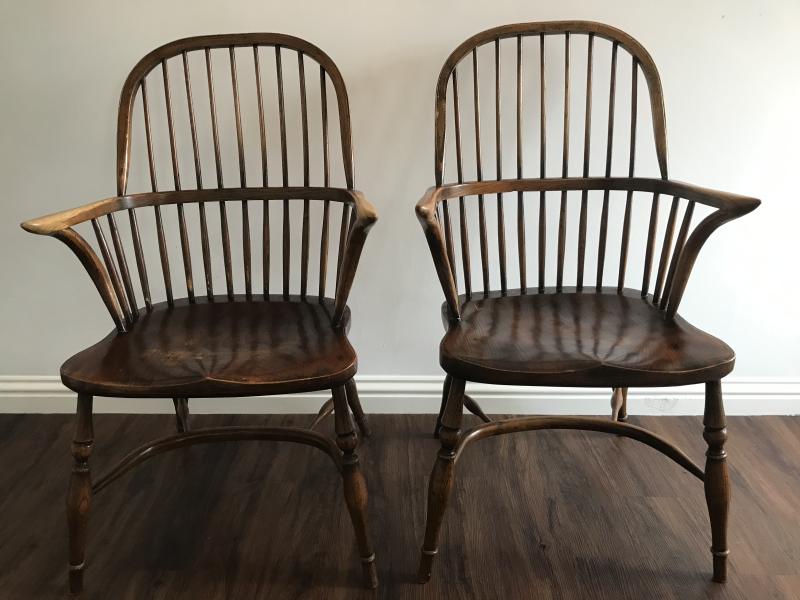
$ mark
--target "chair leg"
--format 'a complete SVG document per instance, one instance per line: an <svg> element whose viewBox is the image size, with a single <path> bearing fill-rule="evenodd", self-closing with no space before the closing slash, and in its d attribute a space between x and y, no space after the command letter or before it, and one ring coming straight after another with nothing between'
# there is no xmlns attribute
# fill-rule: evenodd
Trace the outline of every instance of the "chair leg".
<svg viewBox="0 0 800 600"><path fill-rule="evenodd" d="M617 387L612 389L611 406L611 414L612 420L623 422L627 420L627 396L628 388Z"/></svg>
<svg viewBox="0 0 800 600"><path fill-rule="evenodd" d="M618 416L618 420L622 422L627 421L628 415L627 410L627 406L628 388L622 388L622 404Z"/></svg>
<svg viewBox="0 0 800 600"><path fill-rule="evenodd" d="M452 381L452 376L448 374L445 378L444 382L442 398L440 406L440 410L437 418L434 431L433 436L438 439L439 437L439 431L441 427L442 418L447 400Z"/></svg>
<svg viewBox="0 0 800 600"><path fill-rule="evenodd" d="M93 399L92 395L80 394L78 396L73 440L71 446L71 453L73 457L73 466L68 487L66 503L69 541L69 590L71 594L79 594L83 588L83 577L87 531L87 525L92 493L89 460L92 451L93 439L92 405Z"/></svg>
<svg viewBox="0 0 800 600"><path fill-rule="evenodd" d="M176 429L178 433L184 433L190 431L190 414L188 404L188 398L173 398L176 416Z"/></svg>
<svg viewBox="0 0 800 600"><path fill-rule="evenodd" d="M345 385L348 404L352 412L359 430L364 438L369 437L371 433L368 420L362 409L359 398L355 382L352 378Z"/></svg>
<svg viewBox="0 0 800 600"><path fill-rule="evenodd" d="M721 391L721 381L715 381L706 383L706 389L703 436L708 446L704 480L705 495L710 519L712 538L711 550L713 557L713 582L724 582L727 577L727 559L729 552L727 545L727 525L730 500L730 488L727 464L727 454L724 447L727 439L726 420Z"/></svg>
<svg viewBox="0 0 800 600"><path fill-rule="evenodd" d="M334 413L337 438L337 445L343 451L342 467L345 498L353 525L361 559L365 583L368 588L375 589L379 585L375 564L375 556L368 531L367 522L367 506L368 494L365 480L360 469L358 456L355 451L358 444L358 438L354 430L348 407L348 396L344 385L333 389Z"/></svg>
<svg viewBox="0 0 800 600"><path fill-rule="evenodd" d="M441 446L429 480L426 529L418 570L418 583L425 583L430 579L433 560L438 550L438 536L454 481L455 449L459 439L463 410L463 404L465 384L464 380L453 379L450 383L445 407L442 415L440 432Z"/></svg>

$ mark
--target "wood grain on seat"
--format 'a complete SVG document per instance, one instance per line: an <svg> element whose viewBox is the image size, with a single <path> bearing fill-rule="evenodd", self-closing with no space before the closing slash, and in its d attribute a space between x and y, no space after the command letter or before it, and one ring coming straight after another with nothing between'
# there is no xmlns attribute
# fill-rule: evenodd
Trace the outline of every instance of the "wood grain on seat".
<svg viewBox="0 0 800 600"><path fill-rule="evenodd" d="M151 312L144 313L133 329L125 334L114 331L101 341L67 360L60 371L64 385L78 392L97 395L185 397L269 394L327 389L343 384L356 374L356 356L343 330L335 329L331 324L334 301L326 298L321 304L310 297L305 301L293 300L251 301L239 296L233 303L221 298L214 303L200 297L195 304L177 300L171 309L166 303L155 305Z"/></svg>
<svg viewBox="0 0 800 600"><path fill-rule="evenodd" d="M669 319L636 291L627 290L621 295L614 290L599 292L529 294L475 298L462 304L462 319L451 326L440 344L440 362L445 371L457 377L479 382L516 385L591 386L599 387L684 385L721 378L733 369L735 356L733 350L722 341L694 327L680 317Z"/></svg>

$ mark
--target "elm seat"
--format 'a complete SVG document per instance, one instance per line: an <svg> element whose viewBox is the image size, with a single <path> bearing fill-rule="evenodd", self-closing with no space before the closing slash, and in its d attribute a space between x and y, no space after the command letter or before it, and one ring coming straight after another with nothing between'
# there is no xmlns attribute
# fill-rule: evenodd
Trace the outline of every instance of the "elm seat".
<svg viewBox="0 0 800 600"><path fill-rule="evenodd" d="M279 295L268 301L260 299L247 300L243 295L230 302L226 297L214 302L199 297L194 305L179 299L171 309L166 303L156 304L151 312L144 312L128 333L113 332L96 344L71 357L60 369L64 385L77 392L97 395L134 397L200 397L256 395L321 390L343 385L354 376L357 366L356 354L346 337L346 327L338 330L331 325L334 300L308 297L306 301L291 297L285 301ZM349 312L343 322L349 325Z"/></svg>
<svg viewBox="0 0 800 600"><path fill-rule="evenodd" d="M637 291L626 290L620 295L613 289L600 292L524 294L481 296L466 302L463 297L461 320L450 327L440 345L440 364L448 374L478 382L517 385L565 385L598 387L682 385L720 379L733 369L735 357L733 350L722 341L696 328L678 316L668 319Z"/></svg>

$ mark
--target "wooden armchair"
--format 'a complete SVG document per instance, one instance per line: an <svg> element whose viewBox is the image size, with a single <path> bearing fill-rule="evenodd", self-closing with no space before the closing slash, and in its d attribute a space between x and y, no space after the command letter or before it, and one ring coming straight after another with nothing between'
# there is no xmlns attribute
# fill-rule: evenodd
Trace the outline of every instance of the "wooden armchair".
<svg viewBox="0 0 800 600"><path fill-rule="evenodd" d="M456 463L466 447L477 440L506 433L544 429L581 429L627 436L658 450L703 481L711 524L714 581L725 581L728 550L726 539L729 492L725 445L727 436L720 381L734 367L734 353L726 344L690 325L678 315L678 308L700 248L718 227L757 208L759 200L705 189L668 179L662 86L653 59L639 43L622 31L597 23L576 21L517 24L489 29L466 40L446 59L436 90L435 183L415 207L426 236L445 298L443 315L447 331L440 345L440 362L447 375L436 432L442 441L429 483L426 528L418 576L423 583L429 579L441 523L453 485ZM612 419L571 416L534 416L484 423L462 431L463 405L488 421L474 401L464 394L466 381L497 384L612 388ZM705 383L706 398L703 436L709 446L704 470L667 440L625 421L627 389L631 386L670 386ZM657 179L634 176L634 166L642 153L635 141L646 106L639 102L641 74L647 89ZM445 154L455 155L455 183L445 184ZM548 132L547 111L558 110L560 130ZM491 151L494 173L487 178L483 157ZM558 142L557 160L548 161L548 143ZM492 127L491 143L481 142L481 128ZM600 138L604 154L593 160L592 149ZM525 177L530 164L538 166L536 178ZM525 134L531 128L538 134L529 146ZM625 176L612 176L619 160ZM582 114L576 121L571 115L574 103ZM492 109L487 118L480 110L482 102ZM703 210L706 214L693 227L693 219ZM503 141L512 142L504 155ZM628 108L627 120L618 114Z"/></svg>
<svg viewBox="0 0 800 600"><path fill-rule="evenodd" d="M349 109L345 84L337 67L323 51L304 40L281 34L257 33L186 38L155 49L135 66L124 85L119 108L117 142L117 196L24 223L26 231L58 238L75 253L96 287L115 324L115 330L98 343L70 358L61 369L63 383L78 393L73 467L67 499L69 534L69 586L72 593L82 590L88 515L93 495L155 454L195 444L239 440L285 441L313 446L328 454L341 475L368 587L377 587L374 554L367 528L367 493L356 450L358 443L350 410L363 436L369 433L353 379L358 363L347 337L350 317L347 301L367 233L378 217L362 193L354 190ZM91 480L89 462L93 443L92 396L173 398L179 433L138 447L100 478ZM190 428L188 399L296 393L332 389L332 396L309 428L255 427ZM127 192L135 146L138 141L145 181L149 179L151 191L134 195ZM313 429L332 410L335 414L335 441ZM333 188L330 179L338 156L343 186ZM330 147L329 111L342 141ZM172 231L180 238L180 253L166 241ZM96 240L95 247L78 230L88 227ZM291 122L299 124L299 136L292 137ZM194 277L199 254L203 276ZM171 189L158 188L163 179L171 181ZM296 72L291 78L283 76L287 67ZM143 126L134 137L134 120ZM289 185L294 176L302 185Z"/></svg>

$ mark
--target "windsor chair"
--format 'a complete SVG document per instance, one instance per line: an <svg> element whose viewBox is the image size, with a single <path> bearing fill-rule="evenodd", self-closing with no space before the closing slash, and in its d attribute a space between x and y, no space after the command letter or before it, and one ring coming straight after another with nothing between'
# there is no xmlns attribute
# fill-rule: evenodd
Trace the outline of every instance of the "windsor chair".
<svg viewBox="0 0 800 600"><path fill-rule="evenodd" d="M377 587L373 549L367 527L367 489L359 465L353 416L363 437L369 433L353 379L358 363L347 337L351 315L346 303L367 234L377 217L373 206L354 188L349 108L345 84L337 67L323 51L302 39L275 33L198 36L168 43L145 56L129 74L121 93L117 137L117 196L24 223L26 231L54 237L69 246L89 274L116 327L105 339L67 360L61 370L63 383L78 394L72 470L67 497L69 540L69 588L74 593L82 590L89 508L94 495L138 465L159 453L200 443L246 440L284 441L312 446L327 454L341 474L367 587ZM173 398L178 433L139 446L99 479L92 480L89 463L93 445L92 402L93 396ZM296 393L332 389L311 427L231 427L190 429L188 399ZM148 193L128 193L136 144L133 121L141 122L142 180L151 184ZM185 297L172 284L175 252L167 240L170 229L178 236ZM335 416L335 441L313 429L332 411ZM198 253L202 258L204 290L193 276ZM79 232L86 225L97 239L95 247ZM164 171L172 186L159 187L158 170ZM148 277L151 262L161 265L159 277ZM337 122L341 144L328 144ZM299 124L300 136L291 137L291 122ZM279 186L270 183L273 170L280 172ZM130 231L116 223L126 213ZM127 257L133 253L138 282ZM343 186L332 186L332 177L343 178ZM181 177L181 166L192 172L191 178ZM225 138L225 122L233 125L230 136ZM283 77L286 69L296 69L296 76ZM312 248L312 229L321 236ZM221 247L221 265L212 260ZM292 177L301 178L302 185L290 185ZM280 271L270 266L280 256Z"/></svg>
<svg viewBox="0 0 800 600"><path fill-rule="evenodd" d="M576 429L611 433L637 440L666 455L703 482L712 531L713 579L720 582L726 578L729 489L725 444L727 436L720 381L734 367L734 353L725 343L692 326L676 313L698 253L710 234L720 226L757 208L760 200L705 189L668 179L662 85L652 58L638 42L624 32L600 23L572 21L504 25L466 39L445 61L436 88L435 151L435 186L428 190L416 207L445 297L442 312L446 332L440 346L440 363L446 374L442 404L435 432L442 442L428 487L427 521L418 574L421 584L429 580L443 518L454 481L456 464L466 447L478 440L507 433L545 429ZM625 421L629 386L672 386L705 383L704 432L708 448L704 470L669 441ZM464 391L466 381L497 384L612 388L612 419L577 416L533 416L490 422ZM650 158L660 177L645 178L634 175L635 159L643 160L636 133L647 107L638 102L641 74L648 92L653 154ZM463 406L488 421L462 431ZM445 184L445 155L455 155L455 182ZM605 156L592 160L598 122ZM493 151L494 173L487 173L482 158ZM558 123L554 132L546 115L558 109ZM481 139L481 128L494 128L491 143ZM574 138L580 145L579 161L569 149ZM620 140L619 128L625 136L625 151L614 151ZM692 228L693 216L703 210L709 213ZM555 141L560 147L556 157L546 151ZM487 119L480 111L482 102L492 109ZM530 145L525 131L539 129ZM533 97L534 108L526 110L525 97ZM627 105L629 115L622 122L618 114ZM635 243L644 250L638 258L632 251ZM666 196L668 215L658 209ZM571 118L574 103L583 117ZM624 175L613 176L620 162ZM620 94L630 98L629 103L617 101ZM508 139L512 150L502 153Z"/></svg>

